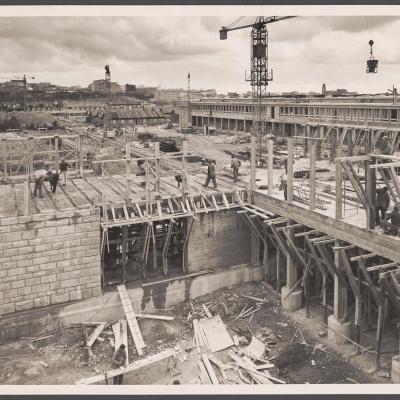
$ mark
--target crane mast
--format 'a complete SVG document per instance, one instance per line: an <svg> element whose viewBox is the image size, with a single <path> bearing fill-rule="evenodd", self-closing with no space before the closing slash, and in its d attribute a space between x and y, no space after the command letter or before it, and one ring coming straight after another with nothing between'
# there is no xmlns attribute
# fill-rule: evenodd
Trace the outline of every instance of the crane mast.
<svg viewBox="0 0 400 400"><path fill-rule="evenodd" d="M253 24L236 27L223 27L220 31L220 40L227 40L227 32L247 28L251 28L251 67L250 72L245 74L245 80L250 82L252 90L253 109L252 116L252 133L257 139L259 143L259 155L260 161L262 156L262 139L266 134L266 111L264 108L263 100L267 95L267 90L268 82L273 80L273 72L268 70L268 31L266 25L275 22L295 17L294 16L272 17L267 17L259 16Z"/></svg>

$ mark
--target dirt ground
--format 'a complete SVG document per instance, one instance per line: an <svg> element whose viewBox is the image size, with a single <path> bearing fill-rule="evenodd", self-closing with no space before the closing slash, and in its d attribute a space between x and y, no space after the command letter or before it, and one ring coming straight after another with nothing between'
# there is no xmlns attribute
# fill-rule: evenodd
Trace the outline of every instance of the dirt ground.
<svg viewBox="0 0 400 400"><path fill-rule="evenodd" d="M264 358L269 358L275 367L269 370L272 376L283 380L287 383L361 383L386 382L390 380L365 372L366 365L347 356L355 349L350 345L338 346L330 345L328 341L319 337L317 333L323 329L316 318L305 319L301 313L288 314L281 312L280 303L274 292L268 290L260 283L247 283L238 286L222 289L192 301L195 306L211 302L209 309L213 315L219 314L224 322L231 337L237 335L250 341L253 334L268 346ZM63 329L39 340L25 338L15 342L0 345L0 384L73 384L83 378L93 376L110 369L113 350L112 345L113 335L110 327L102 332L100 341L96 341L91 347L97 363L89 362L81 328L76 326ZM198 364L201 356L193 344L193 327L191 319L187 319L191 307L188 301L168 310L156 310L155 314L175 316L174 321L163 321L151 319L139 319L139 325L146 345L145 356L178 346L182 349L175 361L178 372L174 377L167 371L169 360L167 359L124 375L124 384L171 384L175 380L179 380L181 384L200 384ZM254 306L256 302L240 296L244 294L267 300L249 322L250 317L243 319L235 319L244 306ZM129 333L129 362L139 359L132 339ZM213 354L225 364L232 363L227 349ZM347 354L345 359L340 353Z"/></svg>

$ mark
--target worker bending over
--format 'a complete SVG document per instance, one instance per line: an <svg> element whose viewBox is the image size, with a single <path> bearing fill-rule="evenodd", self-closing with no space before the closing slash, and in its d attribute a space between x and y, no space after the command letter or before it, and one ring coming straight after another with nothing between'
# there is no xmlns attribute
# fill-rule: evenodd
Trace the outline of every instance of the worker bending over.
<svg viewBox="0 0 400 400"><path fill-rule="evenodd" d="M49 165L47 164L46 163L44 169L38 170L33 172L34 180L34 188L33 195L37 197L37 191L39 191L39 197L41 198L43 197L42 192L42 186L44 182L49 180L49 176L51 173L51 171L49 171Z"/></svg>

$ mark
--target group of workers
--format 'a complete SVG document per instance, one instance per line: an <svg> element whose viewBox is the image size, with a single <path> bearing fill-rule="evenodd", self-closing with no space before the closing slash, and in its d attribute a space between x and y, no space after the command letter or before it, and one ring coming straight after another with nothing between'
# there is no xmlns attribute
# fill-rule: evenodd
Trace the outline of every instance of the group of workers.
<svg viewBox="0 0 400 400"><path fill-rule="evenodd" d="M36 198L39 192L39 197L43 198L42 189L44 182L50 182L50 191L55 194L60 178L62 181L62 185L65 186L67 182L67 171L69 166L63 157L60 161L58 170L52 171L49 164L45 164L44 169L37 170L33 173L34 179L34 189L33 194Z"/></svg>
<svg viewBox="0 0 400 400"><path fill-rule="evenodd" d="M211 181L212 181L215 189L217 189L216 174L216 161L211 159L208 163L207 175L206 180L203 186L207 188L210 182ZM239 173L239 169L241 165L241 161L233 154L232 153L231 160L231 166L233 173L233 181L237 183Z"/></svg>

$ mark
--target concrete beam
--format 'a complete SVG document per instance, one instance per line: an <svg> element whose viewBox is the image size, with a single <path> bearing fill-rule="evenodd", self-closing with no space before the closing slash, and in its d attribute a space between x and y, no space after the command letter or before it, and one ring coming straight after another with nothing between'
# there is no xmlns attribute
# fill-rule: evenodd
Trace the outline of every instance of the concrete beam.
<svg viewBox="0 0 400 400"><path fill-rule="evenodd" d="M322 214L310 211L296 204L291 204L259 192L255 191L253 194L255 205L269 211L311 228L319 231L339 240L355 245L364 249L378 254L391 260L400 262L400 248L398 245L398 241L394 238L379 234L373 231L364 229Z"/></svg>

